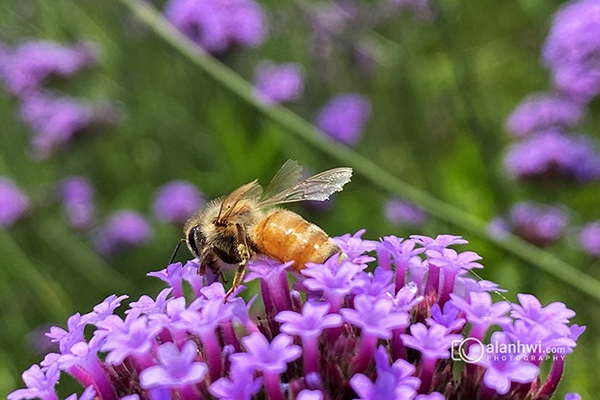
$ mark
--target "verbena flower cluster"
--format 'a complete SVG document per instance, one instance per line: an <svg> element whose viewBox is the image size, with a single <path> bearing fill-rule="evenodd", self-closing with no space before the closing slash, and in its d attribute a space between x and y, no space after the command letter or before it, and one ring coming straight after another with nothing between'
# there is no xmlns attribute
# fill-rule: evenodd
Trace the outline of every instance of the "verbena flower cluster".
<svg viewBox="0 0 600 400"><path fill-rule="evenodd" d="M107 102L94 103L69 97L45 90L44 86L51 77L67 78L74 75L82 69L97 64L99 53L95 45L89 42L79 43L69 46L49 41L29 41L12 48L0 46L0 77L9 92L13 94L20 102L20 116L34 133L31 141L32 157L39 161L46 160L59 150L65 148L76 135L93 132L94 128L111 126L120 120L120 113L114 106Z"/></svg>
<svg viewBox="0 0 600 400"><path fill-rule="evenodd" d="M421 226L427 222L427 216L425 210L413 203L408 202L396 197L393 197L388 199L385 205L385 215L387 220L398 225L417 227Z"/></svg>
<svg viewBox="0 0 600 400"><path fill-rule="evenodd" d="M349 145L356 145L362 136L364 126L371 115L371 103L366 97L358 93L345 93L337 96L330 100L318 113L315 123L320 130L339 142Z"/></svg>
<svg viewBox="0 0 600 400"><path fill-rule="evenodd" d="M276 64L269 61L263 61L256 67L254 84L255 92L255 96L265 103L270 104L285 103L294 101L301 97L304 85L303 78L303 72L301 66L295 63Z"/></svg>
<svg viewBox="0 0 600 400"><path fill-rule="evenodd" d="M151 273L169 285L155 297L144 295L129 305L123 317L114 313L126 296L112 295L88 313L71 315L65 328L53 327L48 334L59 345L60 352L48 354L41 363L22 373L26 387L9 394L8 400L39 398L43 400L58 399L56 388L62 372L75 377L86 389L79 399L252 399L339 399L392 400L413 399L548 399L553 395L564 369L566 355L572 352L584 327L568 323L576 314L559 301L544 306L531 294L518 294L518 303L493 300L491 292L500 290L495 283L471 278L469 270L482 268L479 255L471 251L458 252L450 247L467 243L462 238L450 235L414 236L406 240L390 235L378 241L363 240L363 231L334 238L343 251L321 264L307 264L290 289L288 270L291 265L260 257L250 263L245 281L259 280L261 294L245 300L234 295L225 301L225 288L218 282L205 282L197 273L197 261L171 264L164 270ZM542 380L539 367L547 363L551 372ZM574 392L566 398L576 399Z"/></svg>
<svg viewBox="0 0 600 400"><path fill-rule="evenodd" d="M562 237L570 221L570 214L564 207L547 205L534 202L519 202L514 205L509 212L508 219L497 218L490 223L489 230L494 237L501 238L505 236L508 232L513 232L529 242L541 247L552 244Z"/></svg>
<svg viewBox="0 0 600 400"><path fill-rule="evenodd" d="M95 191L91 183L87 178L79 176L73 176L63 179L58 186L58 194L63 204L67 222L69 226L77 230L84 231L93 227L96 222L96 211L94 201Z"/></svg>
<svg viewBox="0 0 600 400"><path fill-rule="evenodd" d="M378 2L352 1L313 2L303 4L302 8L305 12L307 23L311 28L312 33L310 45L310 52L319 77L328 83L332 83L341 78L341 65L349 64L356 67L357 71L367 77L371 76L373 71L381 64L382 52L369 38L371 29L376 29L378 25L388 23L393 19L397 24L399 15L405 12L409 12L421 22L432 22L436 16L435 8L429 0L383 0ZM340 59L347 61L347 63L340 63Z"/></svg>
<svg viewBox="0 0 600 400"><path fill-rule="evenodd" d="M266 15L259 3L253 0L229 0L225 1L203 0L169 0L164 11L167 18L173 25L201 47L212 53L222 53L234 45L256 47L264 41L268 33Z"/></svg>
<svg viewBox="0 0 600 400"><path fill-rule="evenodd" d="M18 188L10 178L0 176L0 227L8 227L12 225L24 215L26 214L30 206L30 201L27 195Z"/></svg>
<svg viewBox="0 0 600 400"><path fill-rule="evenodd" d="M55 199L61 206L67 225L79 234L90 236L94 248L101 256L112 257L130 248L147 245L154 235L151 218L137 211L129 209L117 209L105 217L101 216L95 204L95 190L91 181L83 176L69 176L55 184ZM196 186L185 180L175 180L166 183L156 190L151 206L153 217L157 222L181 225L195 212L206 204L206 199ZM12 180L6 177L0 177L0 227L9 227L28 215L32 201Z"/></svg>
<svg viewBox="0 0 600 400"><path fill-rule="evenodd" d="M503 165L508 175L515 179L541 185L561 185L567 182L583 184L600 180L600 156L597 143L589 137L579 133L574 133L586 114L587 104L600 94L600 39L600 0L574 0L563 5L555 15L542 52L543 64L550 70L552 78L552 89L546 93L535 93L525 98L513 111L506 121L506 130L519 141L510 146L505 155ZM569 221L563 216L558 216L565 211L536 212L532 207L517 206L520 214L519 220L528 221L529 227L519 228L524 225L511 215L508 228L535 244L547 244L555 240ZM502 225L508 225L500 219L496 219L490 229L502 232ZM582 233L580 245L586 252L590 252ZM551 229L545 230L544 226L553 220ZM530 211L525 219L525 208Z"/></svg>

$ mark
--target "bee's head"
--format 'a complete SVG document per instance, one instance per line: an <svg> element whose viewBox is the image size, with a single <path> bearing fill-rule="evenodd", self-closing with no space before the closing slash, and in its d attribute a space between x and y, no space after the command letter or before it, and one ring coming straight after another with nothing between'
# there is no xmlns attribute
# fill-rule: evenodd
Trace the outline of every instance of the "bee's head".
<svg viewBox="0 0 600 400"><path fill-rule="evenodd" d="M195 225L190 227L190 228L187 232L186 239L186 243L190 251L194 256L194 257L199 258L203 248L206 242L206 239L201 230L199 225Z"/></svg>

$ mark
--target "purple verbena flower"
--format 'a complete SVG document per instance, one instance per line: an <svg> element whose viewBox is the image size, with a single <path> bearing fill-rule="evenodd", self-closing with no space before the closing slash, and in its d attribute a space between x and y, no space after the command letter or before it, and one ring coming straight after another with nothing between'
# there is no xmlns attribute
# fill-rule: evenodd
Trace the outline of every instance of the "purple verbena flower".
<svg viewBox="0 0 600 400"><path fill-rule="evenodd" d="M167 283L173 289L173 293L175 297L181 297L183 294L182 282L183 278L183 266L181 262L178 262L171 264L164 269L159 271L150 272L146 275L158 278Z"/></svg>
<svg viewBox="0 0 600 400"><path fill-rule="evenodd" d="M552 71L554 78L554 83L558 90L581 101L588 101L600 93L600 66L597 61L600 53L600 3L595 0L580 0L566 3L555 15L552 25L543 50L543 58L545 65Z"/></svg>
<svg viewBox="0 0 600 400"><path fill-rule="evenodd" d="M527 97L516 107L508 118L506 124L507 131L513 136L522 137L536 132L548 130L548 128L568 128L577 125L583 117L583 110L582 105L570 99L553 94L535 94Z"/></svg>
<svg viewBox="0 0 600 400"><path fill-rule="evenodd" d="M281 311L274 319L281 324L281 331L288 334L310 339L319 336L324 329L342 326L342 317L338 314L327 314L330 309L330 305L326 303L314 303L309 301L305 303L301 314L291 311Z"/></svg>
<svg viewBox="0 0 600 400"><path fill-rule="evenodd" d="M332 312L339 311L344 295L345 296L352 292L359 282L354 279L357 274L364 270L366 266L357 264L347 261L341 261L335 256L326 261L324 265L308 263L301 273L307 277L303 282L304 286L314 292L321 292L325 295L332 307Z"/></svg>
<svg viewBox="0 0 600 400"><path fill-rule="evenodd" d="M161 325L157 323L149 321L146 316L141 316L132 322L124 332L114 331L109 334L102 345L100 350L108 352L106 359L107 363L112 365L121 364L126 357L133 356L142 368L154 363L149 361L150 353L150 349L155 346L154 339L162 329Z"/></svg>
<svg viewBox="0 0 600 400"><path fill-rule="evenodd" d="M66 146L74 136L90 126L93 120L93 109L90 104L68 97L55 98L45 94L34 94L26 98L21 105L21 117L34 132L32 143L35 159L45 160L58 150Z"/></svg>
<svg viewBox="0 0 600 400"><path fill-rule="evenodd" d="M17 221L28 211L30 204L29 198L8 178L0 177L0 227L8 227L12 225Z"/></svg>
<svg viewBox="0 0 600 400"><path fill-rule="evenodd" d="M154 214L160 221L178 224L182 224L206 203L203 195L194 185L186 181L179 180L169 182L160 187L156 192L153 202L152 209Z"/></svg>
<svg viewBox="0 0 600 400"><path fill-rule="evenodd" d="M427 325L431 327L436 324L446 327L448 333L459 331L463 328L466 323L466 319L459 317L460 309L451 302L446 302L443 307L443 312L439 304L434 304L431 308L431 317L426 318Z"/></svg>
<svg viewBox="0 0 600 400"><path fill-rule="evenodd" d="M98 49L93 43L85 42L69 46L49 41L30 41L21 44L11 49L5 47L0 53L0 77L5 83L9 91L16 96L24 96L38 90L45 79L52 75L67 77L75 74L83 67L95 64L98 58Z"/></svg>
<svg viewBox="0 0 600 400"><path fill-rule="evenodd" d="M195 361L198 349L196 343L189 341L182 346L181 350L174 344L170 342L162 344L157 350L157 356L159 364L155 365L143 370L140 375L140 384L142 388L163 387L168 387L177 388L187 386L191 389L193 384L200 382L206 374L208 369L205 363L201 362Z"/></svg>
<svg viewBox="0 0 600 400"><path fill-rule="evenodd" d="M153 233L151 227L144 217L138 212L130 210L122 210L114 213L97 234L95 241L96 248L102 255L110 255L126 248L143 245L149 241Z"/></svg>
<svg viewBox="0 0 600 400"><path fill-rule="evenodd" d="M389 366L389 357L384 346L379 346L374 356L376 365L377 375L375 382L372 382L366 375L360 374L354 375L350 381L350 384L356 393L364 400L386 400L411 399L416 395L416 391L420 385L420 380L413 376L416 370L414 366L401 358Z"/></svg>
<svg viewBox="0 0 600 400"><path fill-rule="evenodd" d="M422 246L427 250L432 250L440 252L445 248L452 245L466 244L469 243L460 236L456 236L452 235L443 234L437 236L434 238L429 237L420 235L411 235L410 238Z"/></svg>
<svg viewBox="0 0 600 400"><path fill-rule="evenodd" d="M471 329L470 336L478 339L482 339L484 333L490 325L499 325L510 322L510 318L506 316L511 307L509 303L504 301L493 303L490 294L486 292L471 292L468 301L454 294L450 294L453 305L465 313L466 319L473 324L473 328Z"/></svg>
<svg viewBox="0 0 600 400"><path fill-rule="evenodd" d="M68 223L73 229L84 230L91 228L95 221L94 190L87 178L79 176L72 176L62 180L59 185L59 194L62 201L67 218Z"/></svg>
<svg viewBox="0 0 600 400"><path fill-rule="evenodd" d="M73 394L67 397L66 400L92 400L95 398L96 394L95 390L93 386L88 386L81 395L82 396L78 397L77 394Z"/></svg>
<svg viewBox="0 0 600 400"><path fill-rule="evenodd" d="M260 4L252 0L171 0L166 4L165 15L170 22L199 46L212 53L222 53L235 44L252 47L258 46L265 40L267 33L267 27L266 16Z"/></svg>
<svg viewBox="0 0 600 400"><path fill-rule="evenodd" d="M384 339L390 339L391 335L392 329L409 326L410 322L408 313L398 312L393 310L393 303L390 298L382 297L373 302L368 296L362 295L357 295L354 301L354 308L345 308L340 310L341 315L343 316L344 320L356 326L360 327L364 334L372 335Z"/></svg>
<svg viewBox="0 0 600 400"><path fill-rule="evenodd" d="M349 145L356 145L362 136L364 127L371 114L371 102L364 96L357 93L349 93L347 94L339 95L332 99L320 110L316 120L316 124L321 131L339 142Z"/></svg>
<svg viewBox="0 0 600 400"><path fill-rule="evenodd" d="M513 304L511 315L514 318L524 320L533 324L540 324L549 329L560 334L569 334L569 329L567 325L570 319L575 316L575 312L567 308L564 303L558 302L554 302L542 308L540 301L534 296L529 294L518 294L517 297L521 305Z"/></svg>
<svg viewBox="0 0 600 400"><path fill-rule="evenodd" d="M509 235L511 231L511 227L509 222L504 218L500 217L496 217L491 220L488 224L487 229L490 236L496 239L501 240L505 239Z"/></svg>
<svg viewBox="0 0 600 400"><path fill-rule="evenodd" d="M600 258L600 221L595 221L584 226L579 235L579 242L582 249L587 253L595 257Z"/></svg>
<svg viewBox="0 0 600 400"><path fill-rule="evenodd" d="M233 363L229 377L223 377L211 384L209 390L211 394L221 400L249 400L261 389L263 380L262 378L254 378L254 368L245 368L236 363Z"/></svg>
<svg viewBox="0 0 600 400"><path fill-rule="evenodd" d="M425 211L417 205L410 203L398 198L391 198L386 202L385 209L385 217L391 222L398 225L404 225L414 227L418 227L424 224L427 219L427 215Z"/></svg>
<svg viewBox="0 0 600 400"><path fill-rule="evenodd" d="M583 183L600 179L600 155L595 149L594 143L588 137L578 136L568 136L556 130L548 130L531 135L526 141L511 145L504 158L504 168L510 177L523 180L550 181L561 179L568 179Z"/></svg>
<svg viewBox="0 0 600 400"><path fill-rule="evenodd" d="M18 400L39 398L43 400L58 400L55 388L60 376L60 371L57 364L51 364L46 370L42 370L38 365L34 365L24 372L23 371L22 377L27 387L26 389L19 389L8 395L8 400Z"/></svg>
<svg viewBox="0 0 600 400"><path fill-rule="evenodd" d="M337 237L332 238L348 259L354 263L359 264L363 264L374 260L374 258L366 255L364 253L372 251L376 249L378 244L377 242L370 240L365 240L361 238L366 231L365 229L361 229L353 235L347 234Z"/></svg>
<svg viewBox="0 0 600 400"><path fill-rule="evenodd" d="M274 104L291 102L299 99L303 92L303 72L301 66L295 63L275 64L269 61L263 61L256 67L254 82L254 92L256 97L263 102L270 105Z"/></svg>
<svg viewBox="0 0 600 400"><path fill-rule="evenodd" d="M296 398L296 400L323 400L323 395L322 391L318 390L311 390L305 389L300 392Z"/></svg>
<svg viewBox="0 0 600 400"><path fill-rule="evenodd" d="M513 400L551 398L564 371L564 358L573 351L585 327L568 323L574 313L558 301L543 307L532 295L519 295L520 304L493 303L487 291L496 287L490 283L467 282L467 278L458 275L450 301L441 302L445 269L464 271L480 258L473 252L457 253L445 247L463 242L461 238L444 234L434 239L422 236L406 241L390 236L378 244L375 273L364 272L366 265L335 256L321 264L308 264L295 279L306 292L306 298L291 290L286 264L263 257L249 261L250 279L259 279L263 296L246 300L232 295L225 301L226 289L219 281L208 285L184 275L198 270L197 262L177 263L156 274L172 286L161 291L156 297L144 296L128 305L124 319L114 313L126 296L111 295L87 314L70 316L66 329L52 327L48 336L59 344L59 352L48 354L40 364L23 375L27 387L9 394L10 400L35 398L58 400L54 389L60 369L90 389L80 397L84 400L128 400L173 398L192 400L207 398L249 400L255 397L274 400L299 399L431 399L450 398L489 399L509 388ZM359 234L343 236L342 243L349 253L363 257L366 242ZM489 354L500 355L504 350L489 350L489 346L524 344L508 351L513 360L483 358ZM395 268L405 272L405 284L399 288L392 280ZM495 323L502 330L493 334L491 343L483 343ZM536 376L540 368L548 365L551 371L541 379ZM193 291L181 291L182 279L191 282ZM552 355L543 354L537 345L556 349ZM248 312L256 298L261 310ZM450 350L465 362L456 364ZM442 273L432 278L431 272L443 268ZM430 279L440 284L429 285Z"/></svg>
<svg viewBox="0 0 600 400"><path fill-rule="evenodd" d="M231 361L239 364L240 366L253 368L268 373L279 374L286 371L288 363L297 359L301 354L301 350L299 346L293 344L292 338L285 334L281 334L276 337L269 343L265 337L259 333L253 333L241 340L246 348L246 353L236 353L230 356Z"/></svg>
<svg viewBox="0 0 600 400"><path fill-rule="evenodd" d="M528 241L539 246L549 245L559 239L567 225L569 221L569 215L565 209L557 206L549 206L531 202L522 202L514 205L510 212L510 221L516 234Z"/></svg>
<svg viewBox="0 0 600 400"><path fill-rule="evenodd" d="M523 383L529 383L535 380L539 372L538 367L520 358L514 354L509 354L502 352L487 354L483 354L484 350L483 346L474 345L469 348L469 359L476 360L475 364L483 366L486 368L483 378L483 382L486 387L493 389L499 394L505 394L509 391L512 382ZM496 332L492 334L491 343L507 345L511 342L504 333L500 332Z"/></svg>
<svg viewBox="0 0 600 400"><path fill-rule="evenodd" d="M419 351L423 357L431 360L444 359L450 358L450 352L452 343L462 339L462 335L456 334L448 334L445 326L435 324L428 329L423 323L418 323L410 326L410 335L406 334L401 334L401 339L405 345Z"/></svg>

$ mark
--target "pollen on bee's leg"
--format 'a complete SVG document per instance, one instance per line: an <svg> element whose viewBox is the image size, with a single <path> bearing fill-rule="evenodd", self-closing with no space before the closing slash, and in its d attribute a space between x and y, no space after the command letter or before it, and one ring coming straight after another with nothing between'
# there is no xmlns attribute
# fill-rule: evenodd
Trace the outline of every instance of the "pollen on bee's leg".
<svg viewBox="0 0 600 400"><path fill-rule="evenodd" d="M348 255L346 253L342 252L340 252L339 255L338 259L338 263L340 263L348 258Z"/></svg>

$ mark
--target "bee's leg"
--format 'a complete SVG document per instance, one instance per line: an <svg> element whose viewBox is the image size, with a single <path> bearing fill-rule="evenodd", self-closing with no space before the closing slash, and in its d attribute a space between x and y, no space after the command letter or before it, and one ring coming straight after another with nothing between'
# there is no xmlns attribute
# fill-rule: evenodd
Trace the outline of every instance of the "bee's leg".
<svg viewBox="0 0 600 400"><path fill-rule="evenodd" d="M246 266L247 262L252 256L250 247L248 245L246 232L240 224L237 224L237 235L238 243L237 250L240 260L239 264L234 276L231 288L230 288L225 297L226 302L228 298L241 284L246 270Z"/></svg>

